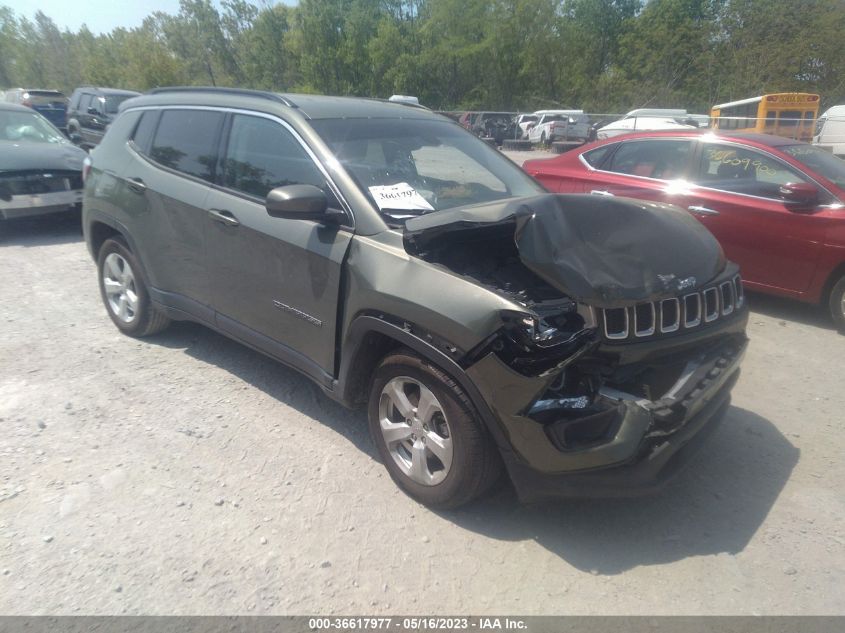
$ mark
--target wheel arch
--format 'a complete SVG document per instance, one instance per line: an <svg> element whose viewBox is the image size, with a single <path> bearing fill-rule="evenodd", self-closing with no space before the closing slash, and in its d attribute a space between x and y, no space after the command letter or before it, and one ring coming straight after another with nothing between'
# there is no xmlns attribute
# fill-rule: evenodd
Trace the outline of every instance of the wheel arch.
<svg viewBox="0 0 845 633"><path fill-rule="evenodd" d="M350 406L366 403L374 371L380 360L398 348L408 348L443 371L459 385L470 401L477 415L489 432L507 464L507 456L511 451L504 430L498 422L478 389L455 359L451 358L436 346L405 328L389 321L385 315L360 315L353 320L348 329L342 349L340 366L333 396Z"/></svg>
<svg viewBox="0 0 845 633"><path fill-rule="evenodd" d="M90 224L89 233L89 249L94 257L96 258L104 242L108 239L116 235L125 238L121 232L114 227L101 221L95 221Z"/></svg>
<svg viewBox="0 0 845 633"><path fill-rule="evenodd" d="M102 244L111 236L118 235L124 239L134 253L138 256L138 250L128 230L119 222L113 218L83 207L83 225L86 241L90 255L96 261Z"/></svg>
<svg viewBox="0 0 845 633"><path fill-rule="evenodd" d="M827 278L822 289L821 298L820 302L822 306L827 306L830 300L831 293L836 283L845 276L845 261L838 264L830 273Z"/></svg>

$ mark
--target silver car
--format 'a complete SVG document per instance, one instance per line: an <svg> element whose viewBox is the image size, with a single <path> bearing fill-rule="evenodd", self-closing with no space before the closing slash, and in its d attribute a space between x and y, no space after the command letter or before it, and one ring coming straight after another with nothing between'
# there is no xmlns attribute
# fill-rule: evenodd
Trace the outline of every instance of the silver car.
<svg viewBox="0 0 845 633"><path fill-rule="evenodd" d="M0 219L7 219L80 209L82 197L82 170L87 153L71 143L46 118L29 108L11 103L0 103Z"/></svg>

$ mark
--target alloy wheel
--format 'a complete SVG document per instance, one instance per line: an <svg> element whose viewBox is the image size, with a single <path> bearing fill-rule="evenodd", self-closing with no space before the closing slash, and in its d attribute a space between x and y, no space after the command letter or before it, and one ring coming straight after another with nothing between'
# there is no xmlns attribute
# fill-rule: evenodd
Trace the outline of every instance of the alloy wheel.
<svg viewBox="0 0 845 633"><path fill-rule="evenodd" d="M124 323L131 323L137 315L138 301L134 274L127 260L116 252L111 252L104 260L102 276L103 285L109 307L113 314Z"/></svg>
<svg viewBox="0 0 845 633"><path fill-rule="evenodd" d="M393 377L383 388L379 400L379 426L389 453L402 472L416 483L428 486L437 485L445 479L451 467L453 456L452 436L446 416L442 406L432 391L416 379L405 376Z"/></svg>

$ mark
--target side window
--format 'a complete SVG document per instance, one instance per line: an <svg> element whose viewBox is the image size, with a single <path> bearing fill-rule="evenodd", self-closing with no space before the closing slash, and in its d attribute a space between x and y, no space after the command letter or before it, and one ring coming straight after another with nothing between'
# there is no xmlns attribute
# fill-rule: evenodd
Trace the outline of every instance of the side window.
<svg viewBox="0 0 845 633"><path fill-rule="evenodd" d="M588 164L594 168L599 168L612 149L616 147L616 144L611 144L590 151L583 154L583 158Z"/></svg>
<svg viewBox="0 0 845 633"><path fill-rule="evenodd" d="M668 180L680 177L684 172L691 145L691 141L681 140L649 140L623 142L610 160L610 165L603 168L614 172L658 179Z"/></svg>
<svg viewBox="0 0 845 633"><path fill-rule="evenodd" d="M143 112L140 120L135 129L132 140L137 149L144 154L149 154L153 136L158 120L159 114L159 110L148 110Z"/></svg>
<svg viewBox="0 0 845 633"><path fill-rule="evenodd" d="M92 101L92 94L83 93L80 98L79 105L79 110L83 113L87 113L89 107L91 107Z"/></svg>
<svg viewBox="0 0 845 633"><path fill-rule="evenodd" d="M309 184L318 187L329 195L331 206L337 206L326 185L326 179L310 157L292 134L277 122L261 117L237 114L233 116L227 149L222 162L223 172L222 185L264 199L269 191L276 187L297 184Z"/></svg>
<svg viewBox="0 0 845 633"><path fill-rule="evenodd" d="M194 176L210 181L214 179L214 169L217 158L216 149L218 133L224 116L221 112L193 110L176 110L162 111L149 156L154 160L163 165Z"/></svg>
<svg viewBox="0 0 845 633"><path fill-rule="evenodd" d="M791 167L778 159L742 146L711 143L704 146L694 180L699 185L720 190L775 199L779 199L779 186L788 183L804 183L808 181Z"/></svg>

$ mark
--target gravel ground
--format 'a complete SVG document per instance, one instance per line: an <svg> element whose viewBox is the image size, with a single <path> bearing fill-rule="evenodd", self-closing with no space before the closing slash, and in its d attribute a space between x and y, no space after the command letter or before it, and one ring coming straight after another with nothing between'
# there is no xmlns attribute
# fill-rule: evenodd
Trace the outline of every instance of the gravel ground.
<svg viewBox="0 0 845 633"><path fill-rule="evenodd" d="M76 217L57 217L0 224L0 570L0 614L293 614L297 613L654 614L845 614L845 512L842 354L845 342L812 307L751 295L750 347L727 419L673 484L660 495L638 500L562 501L524 508L507 488L468 509L449 513L432 512L399 493L374 455L363 413L344 410L296 373L196 324L176 324L164 333L141 342L120 335L108 319L98 297L94 265L84 248Z"/></svg>

